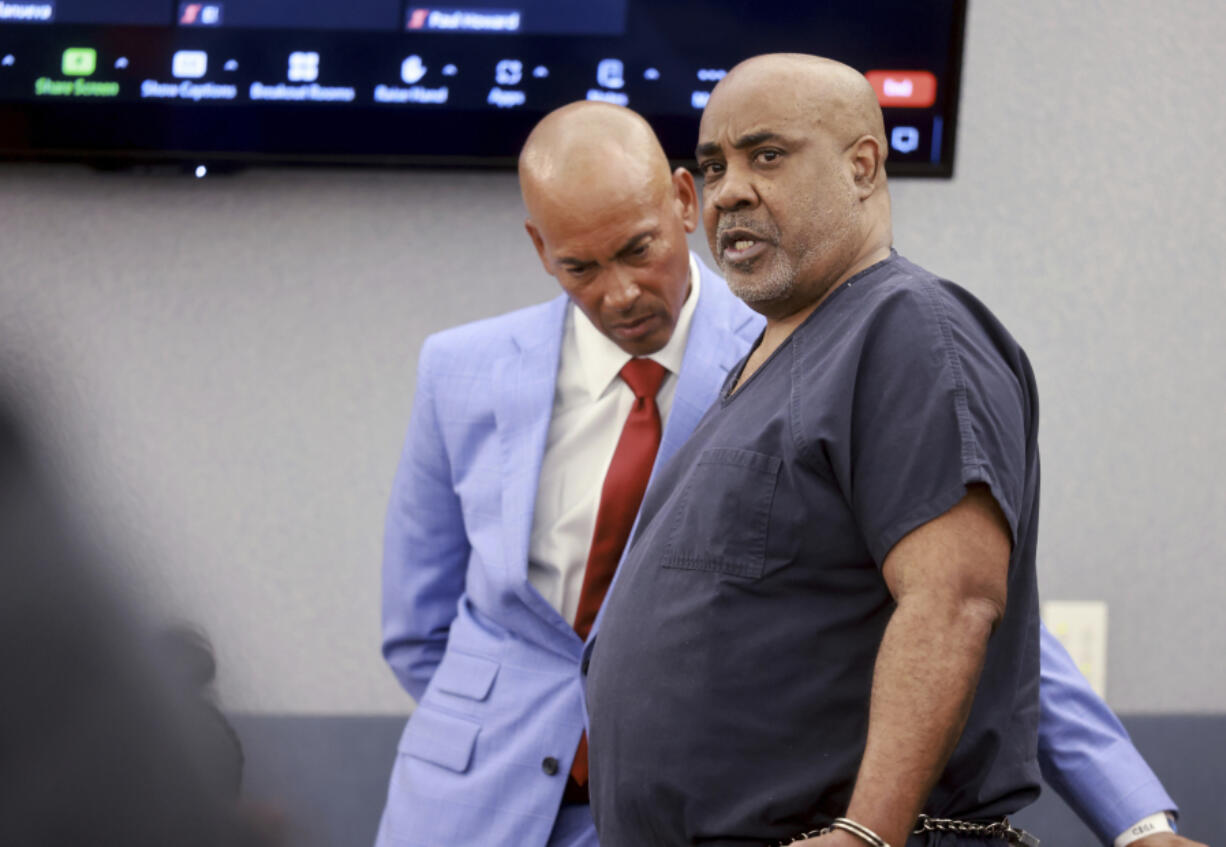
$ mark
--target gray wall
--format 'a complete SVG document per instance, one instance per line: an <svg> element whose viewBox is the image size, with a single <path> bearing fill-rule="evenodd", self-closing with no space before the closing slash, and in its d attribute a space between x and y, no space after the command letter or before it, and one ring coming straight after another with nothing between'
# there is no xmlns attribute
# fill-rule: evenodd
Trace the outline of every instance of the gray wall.
<svg viewBox="0 0 1226 847"><path fill-rule="evenodd" d="M246 751L245 794L249 802L283 811L294 847L356 847L373 844L385 798L387 781L404 721L394 716L289 716L237 715L233 719ZM1180 833L1205 844L1220 844L1221 833L1226 830L1226 809L1220 801L1221 763L1226 756L1226 715L1134 715L1123 719L1132 739L1180 807ZM1093 835L1054 792L1045 788L1039 800L1011 819L1040 838L1044 847L1086 847L1097 842Z"/></svg>
<svg viewBox="0 0 1226 847"><path fill-rule="evenodd" d="M200 621L217 641L226 705L253 713L397 713L410 707L378 657L378 567L382 513L411 400L416 352L428 331L542 299L553 292L521 230L522 212L512 174L269 170L203 180L92 173L72 166L0 166L0 361L40 384L46 435L68 455L66 475L106 542L126 552L143 603ZM1217 531L1224 513L1226 352L1220 326L1226 314L1226 178L1219 147L1226 135L1220 80L1226 61L1226 15L1215 0L1041 0L1024 4L976 0L970 12L956 179L894 183L897 246L903 253L974 290L1003 318L1030 353L1041 385L1044 472L1040 571L1045 599L1105 599L1111 607L1108 700L1123 712L1226 712L1226 628L1220 620L1226 577Z"/></svg>

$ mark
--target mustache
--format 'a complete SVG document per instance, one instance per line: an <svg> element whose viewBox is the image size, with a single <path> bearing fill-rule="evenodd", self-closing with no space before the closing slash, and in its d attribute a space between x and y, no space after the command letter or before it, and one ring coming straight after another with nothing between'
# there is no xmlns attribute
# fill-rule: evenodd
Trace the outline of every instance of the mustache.
<svg viewBox="0 0 1226 847"><path fill-rule="evenodd" d="M777 243L781 234L778 228L773 222L757 220L752 215L741 213L732 212L722 215L719 219L716 229L716 243L722 243L726 234L730 231L741 229L754 233L764 240Z"/></svg>

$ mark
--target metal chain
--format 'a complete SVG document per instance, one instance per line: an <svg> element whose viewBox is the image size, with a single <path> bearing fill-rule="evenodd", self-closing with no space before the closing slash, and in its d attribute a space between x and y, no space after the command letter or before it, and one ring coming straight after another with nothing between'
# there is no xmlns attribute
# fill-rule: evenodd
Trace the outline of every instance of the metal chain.
<svg viewBox="0 0 1226 847"><path fill-rule="evenodd" d="M1038 847L1039 840L1026 831L1015 828L1010 824L1007 817L987 824L952 819L934 818L921 814L918 819L913 834L922 834L928 832L950 832L975 838L1000 838L1011 844L1020 844L1029 847Z"/></svg>
<svg viewBox="0 0 1226 847"><path fill-rule="evenodd" d="M917 835L929 832L949 832L969 837L986 839L999 838L1010 844L1019 844L1028 847L1039 847L1039 840L1026 831L1015 828L1010 824L1007 817L987 824L952 819L936 818L921 814L912 833ZM821 829L804 832L785 841L777 842L770 847L784 847L832 832L833 828L829 826Z"/></svg>

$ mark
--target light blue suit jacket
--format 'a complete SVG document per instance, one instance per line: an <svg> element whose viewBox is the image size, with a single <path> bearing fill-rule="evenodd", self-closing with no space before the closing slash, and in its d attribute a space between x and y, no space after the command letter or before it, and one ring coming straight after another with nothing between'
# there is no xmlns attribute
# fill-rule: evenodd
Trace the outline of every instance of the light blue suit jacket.
<svg viewBox="0 0 1226 847"><path fill-rule="evenodd" d="M585 718L580 662L584 646L569 624L529 583L527 569L532 513L554 397L567 300L563 295L550 302L438 333L426 341L419 361L417 394L387 516L383 570L383 652L398 679L419 704L401 737L377 843L378 847L542 847L547 844ZM1173 806L1112 715L1091 692L1062 649L1044 630L1040 755L1048 778L1102 834L1127 817L1111 835L1147 814ZM656 462L662 466L686 439L715 398L728 371L746 354L763 321L730 293L722 280L700 263L702 283L674 399ZM1048 763L1069 771L1067 781L1054 781ZM1113 797L1096 797L1099 779L1112 786ZM1121 791L1129 801L1114 803Z"/></svg>

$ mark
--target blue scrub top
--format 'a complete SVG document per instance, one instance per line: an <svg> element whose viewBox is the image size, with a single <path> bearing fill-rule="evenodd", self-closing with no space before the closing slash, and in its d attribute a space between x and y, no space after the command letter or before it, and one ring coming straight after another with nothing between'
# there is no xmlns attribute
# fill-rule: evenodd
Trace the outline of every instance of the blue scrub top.
<svg viewBox="0 0 1226 847"><path fill-rule="evenodd" d="M996 319L971 294L894 254L841 285L730 397L739 367L690 440L665 467L645 498L636 538L609 597L589 667L591 797L602 847L765 844L824 824L845 813L865 743L873 664L893 604L879 567L901 536L950 509L976 481L989 485L1013 532L1006 615L992 637L968 726L924 810L937 817L992 818L1014 812L1037 797L1038 620L1034 565L1038 509L1037 392L1026 355Z"/></svg>

